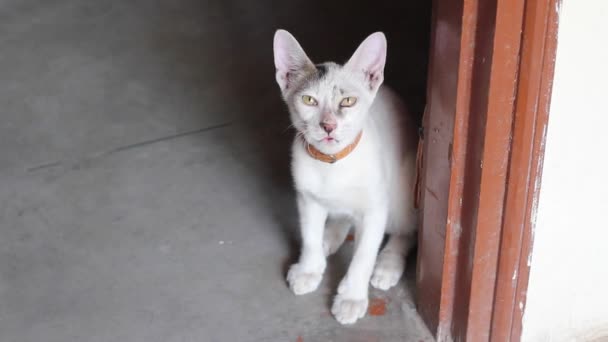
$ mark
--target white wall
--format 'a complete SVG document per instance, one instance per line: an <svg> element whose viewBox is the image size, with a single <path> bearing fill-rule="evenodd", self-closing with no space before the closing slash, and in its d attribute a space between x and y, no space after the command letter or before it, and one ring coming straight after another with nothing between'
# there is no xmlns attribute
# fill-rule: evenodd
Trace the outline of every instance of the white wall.
<svg viewBox="0 0 608 342"><path fill-rule="evenodd" d="M565 0L561 6L558 36L558 45L554 83L548 128L542 183L536 221L527 301L525 309L522 342L562 341L608 341L608 66L608 0Z"/></svg>

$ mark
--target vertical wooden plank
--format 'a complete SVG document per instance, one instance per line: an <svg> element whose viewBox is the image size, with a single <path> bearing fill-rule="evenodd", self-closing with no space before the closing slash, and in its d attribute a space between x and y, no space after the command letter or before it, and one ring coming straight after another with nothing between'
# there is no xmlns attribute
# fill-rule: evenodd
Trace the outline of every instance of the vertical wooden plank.
<svg viewBox="0 0 608 342"><path fill-rule="evenodd" d="M545 29L541 31L543 36L542 43L536 39L528 45L524 45L522 55L526 56L531 55L530 72L540 74L538 90L521 107L526 118L534 117L534 130L530 140L524 139L522 145L531 147L528 188L525 205L518 208L525 208L524 223L520 228L523 232L519 255L517 260L519 265L517 269L518 274L512 310L503 309L512 312L510 341L520 341L530 268L529 259L532 252L533 225L540 188L547 127L553 80L557 45L557 36L560 0L535 0L531 1L539 9L527 18L526 23L531 22L524 29L524 37L535 36L542 34L535 30L529 32L527 28L538 22L546 24ZM544 51L540 60L535 59L537 47L541 47ZM495 306L495 312L500 313L503 308ZM504 226L504 231L510 228ZM533 89L529 85L527 89ZM535 101L531 100L534 95Z"/></svg>
<svg viewBox="0 0 608 342"><path fill-rule="evenodd" d="M442 70L443 74L451 73L457 76L455 97L444 97L445 101L440 108L450 110L449 115L453 115L453 138L452 145L447 144L447 149L449 164L449 183L447 197L443 193L441 198L428 190L429 178L437 177L437 170L429 171L433 165L429 160L438 151L426 148L425 153L424 214L420 256L419 279L424 279L429 271L424 248L438 248L438 239L428 238L429 218L437 220L437 214L428 212L436 203L427 199L434 195L447 203L447 216L439 216L442 220L437 223L445 225L445 249L443 256L442 276L436 278L441 282L437 333L437 341L449 341L453 339L465 339L467 331L473 256L481 174L481 163L485 130L489 82L491 73L492 45L494 35L495 1L464 0L462 4L460 37L457 29L451 28L448 32L453 34L450 41L458 41L460 48L452 50L458 52L458 58L450 57L454 60L458 60L457 68ZM431 102L428 113L428 121L433 120L435 115L439 115ZM425 144L433 141L433 137L425 136ZM432 88L436 81L431 78L428 83ZM419 292L423 287L424 283L419 282ZM433 25L438 26L440 21L436 19ZM433 132L430 126L425 131ZM428 99L432 99L431 92ZM438 46L435 42L432 47Z"/></svg>
<svg viewBox="0 0 608 342"><path fill-rule="evenodd" d="M524 0L498 0L497 4L488 99L483 153L481 168L481 179L474 251L467 335L467 341L488 341L490 337L494 295L501 233L511 137L511 133L517 80L521 33L517 28L522 28Z"/></svg>
<svg viewBox="0 0 608 342"><path fill-rule="evenodd" d="M526 219L526 211L520 209L527 206L527 201L530 188L533 144L530 143L536 129L536 112L540 87L541 73L537 71L542 62L544 51L544 34L547 24L546 18L536 18L539 10L548 5L548 1L528 1L525 8L524 29L522 40L522 50L516 108L513 129L513 139L509 170L508 187L506 195L505 212L499 261L492 329L492 338L504 341L511 341L511 330L513 314L513 310L517 310L515 302L515 294L519 272L519 262Z"/></svg>
<svg viewBox="0 0 608 342"><path fill-rule="evenodd" d="M433 10L427 98L427 106L423 124L423 170L421 190L422 216L418 248L417 283L417 298L418 310L430 329L436 334L439 317L447 212L447 204L450 176L450 152L453 131L460 47L460 32L462 16L462 0L434 0Z"/></svg>
<svg viewBox="0 0 608 342"><path fill-rule="evenodd" d="M476 11L477 1L473 0L465 0L463 4L462 29L460 40L460 48L457 88L456 108L454 114L453 142L451 146L450 178L445 245L439 316L439 325L437 331L437 341L442 342L451 340L454 315L454 306L458 269L459 247L462 236L462 224L461 220L462 200L464 185L468 126L473 64L474 59L475 31L477 20L477 15Z"/></svg>
<svg viewBox="0 0 608 342"><path fill-rule="evenodd" d="M464 0L463 21L457 103L452 160L445 259L444 260L444 277L451 276L443 282L442 293L442 302L438 341L464 340L467 336L471 282L473 269L473 257L478 211L481 173L481 161L484 143L489 83L491 74L492 48L496 2L492 1Z"/></svg>

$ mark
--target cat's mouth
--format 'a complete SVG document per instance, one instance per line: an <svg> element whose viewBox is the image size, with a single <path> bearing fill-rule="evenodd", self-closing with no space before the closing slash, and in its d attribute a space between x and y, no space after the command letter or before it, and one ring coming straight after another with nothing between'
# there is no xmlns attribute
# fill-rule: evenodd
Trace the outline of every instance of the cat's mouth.
<svg viewBox="0 0 608 342"><path fill-rule="evenodd" d="M319 141L320 143L329 144L336 144L340 142L339 140L334 137L330 136L326 136L320 140Z"/></svg>

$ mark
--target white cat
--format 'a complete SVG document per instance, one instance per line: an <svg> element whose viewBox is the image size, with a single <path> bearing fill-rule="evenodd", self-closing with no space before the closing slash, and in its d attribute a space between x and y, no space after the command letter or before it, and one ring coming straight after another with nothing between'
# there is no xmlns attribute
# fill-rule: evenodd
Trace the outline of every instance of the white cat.
<svg viewBox="0 0 608 342"><path fill-rule="evenodd" d="M288 31L278 30L274 37L274 58L276 69L276 78L289 109L293 125L298 132L293 144L292 154L292 171L297 192L297 202L300 218L302 245L299 261L290 268L286 279L296 296L312 292L319 286L326 266L326 257L336 251L345 239L351 227L355 227L355 242L353 258L346 274L340 283L331 311L341 324L351 324L365 315L368 305L368 283L379 289L386 290L397 284L405 269L405 258L413 243L417 222L417 213L414 207L415 164L417 139L416 128L398 97L382 84L386 55L386 39L383 33L377 32L365 39L347 63L343 66L330 62L316 65L311 62L295 38ZM378 251L386 231L391 236L379 256Z"/></svg>

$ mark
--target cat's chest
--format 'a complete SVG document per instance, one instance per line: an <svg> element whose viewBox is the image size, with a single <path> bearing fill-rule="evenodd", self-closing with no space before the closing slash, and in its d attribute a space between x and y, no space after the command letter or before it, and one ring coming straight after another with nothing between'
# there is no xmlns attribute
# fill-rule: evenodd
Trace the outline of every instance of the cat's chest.
<svg viewBox="0 0 608 342"><path fill-rule="evenodd" d="M373 194L373 186L370 185L370 180L374 178L370 173L369 168L363 165L359 165L353 161L345 162L339 161L338 163L325 165L313 160L308 160L295 166L294 171L294 176L298 190L307 194L314 198L319 202L332 211L347 212L355 212L364 210L369 207L369 203Z"/></svg>

